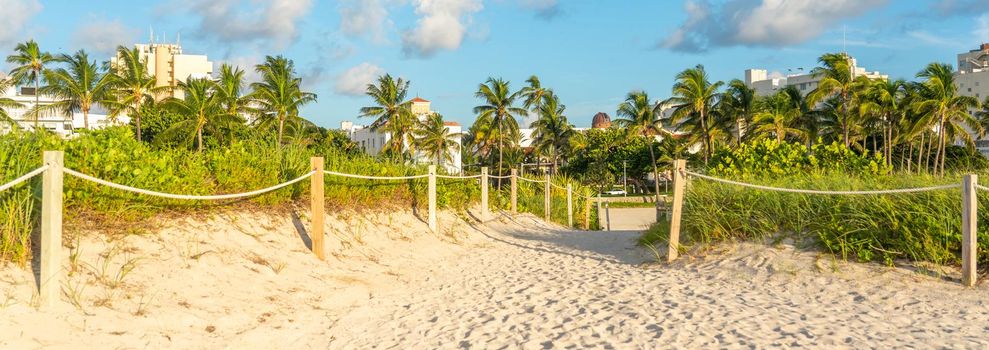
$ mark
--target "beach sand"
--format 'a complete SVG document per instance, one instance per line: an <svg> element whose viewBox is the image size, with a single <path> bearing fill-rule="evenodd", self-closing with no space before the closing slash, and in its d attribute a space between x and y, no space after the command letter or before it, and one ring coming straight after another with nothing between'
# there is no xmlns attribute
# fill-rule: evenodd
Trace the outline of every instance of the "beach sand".
<svg viewBox="0 0 989 350"><path fill-rule="evenodd" d="M789 245L744 243L718 246L699 257L687 257L672 265L658 264L652 252L633 245L638 233L632 231L596 232L570 231L528 215L506 216L482 224L463 214L440 213L440 234L429 233L424 223L409 212L334 215L327 217L328 260L320 263L307 249L303 239L308 219L287 213L233 211L207 217L172 221L154 233L107 238L91 231L70 242L78 256L65 264L73 273L64 286L63 302L57 307L38 311L33 293L34 278L28 269L12 266L0 268L0 348L212 348L428 349L439 348L614 348L618 349L693 348L886 348L913 345L918 347L985 348L989 345L989 296L985 283L966 289L955 281L913 269L840 262L826 254L796 249Z"/></svg>

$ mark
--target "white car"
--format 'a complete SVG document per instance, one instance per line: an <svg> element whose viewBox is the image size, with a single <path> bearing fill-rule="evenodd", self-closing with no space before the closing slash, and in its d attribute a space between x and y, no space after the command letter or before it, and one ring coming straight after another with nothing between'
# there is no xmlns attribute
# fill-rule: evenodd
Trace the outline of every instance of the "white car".
<svg viewBox="0 0 989 350"><path fill-rule="evenodd" d="M625 195L626 193L627 192L621 189L613 189L615 190L610 190L603 193L610 195Z"/></svg>

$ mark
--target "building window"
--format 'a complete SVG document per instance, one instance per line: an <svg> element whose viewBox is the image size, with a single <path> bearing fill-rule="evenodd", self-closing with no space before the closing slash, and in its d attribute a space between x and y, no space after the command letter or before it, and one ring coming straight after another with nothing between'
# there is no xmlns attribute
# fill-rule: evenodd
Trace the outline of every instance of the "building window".
<svg viewBox="0 0 989 350"><path fill-rule="evenodd" d="M976 87L980 86L980 82L976 81L975 84Z"/></svg>
<svg viewBox="0 0 989 350"><path fill-rule="evenodd" d="M972 88L968 88L967 90L968 92L972 92Z"/></svg>

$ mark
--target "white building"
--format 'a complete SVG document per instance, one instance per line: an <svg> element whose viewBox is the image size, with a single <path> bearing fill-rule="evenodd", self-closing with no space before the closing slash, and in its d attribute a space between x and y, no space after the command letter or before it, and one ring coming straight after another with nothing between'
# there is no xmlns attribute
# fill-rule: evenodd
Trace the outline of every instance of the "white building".
<svg viewBox="0 0 989 350"><path fill-rule="evenodd" d="M745 71L745 84L756 91L756 95L763 96L771 95L788 86L795 86L803 95L807 95L816 88L822 77L809 73L793 74L784 76L780 74L770 75L767 70L761 69L749 69ZM885 80L889 77L877 71L871 72L862 67L857 66L857 59L851 58L853 78L863 76L873 79L881 79Z"/></svg>
<svg viewBox="0 0 989 350"><path fill-rule="evenodd" d="M367 153L371 155L379 154L392 137L391 133L372 130L369 126L355 124L349 121L343 121L340 128L348 134L350 139L356 143ZM462 136L463 128L459 123L445 120L444 124L450 135L455 135L455 142L459 145L456 150L450 149L451 161L444 160L442 165L449 174L458 174L462 172L462 159L460 150L462 146ZM411 100L411 112L421 120L435 113L430 108L430 101L417 97ZM415 163L427 164L432 162L432 158L428 155L417 151L414 155Z"/></svg>
<svg viewBox="0 0 989 350"><path fill-rule="evenodd" d="M983 103L989 95L989 44L983 43L979 48L963 53L957 55L958 70L955 75L955 83L959 94L973 97ZM989 157L989 140L981 139L976 139L976 149L985 156Z"/></svg>
<svg viewBox="0 0 989 350"><path fill-rule="evenodd" d="M0 98L9 98L23 105L25 107L4 109L8 115L24 130L33 130L35 123L35 114L30 112L36 102L34 86L20 86L12 85L0 92ZM58 113L39 113L37 127L46 129L63 137L71 137L77 134L76 130L85 128L85 122L83 114L77 111L69 115ZM95 129L106 127L114 124L108 119L107 115L94 108L88 115L89 127ZM42 95L38 99L38 103L44 106L56 102L51 97ZM0 135L11 131L11 126L7 123L0 123ZM129 123L129 117L121 116L117 119L117 123L123 125ZM0 77L0 79L8 79L5 77Z"/></svg>

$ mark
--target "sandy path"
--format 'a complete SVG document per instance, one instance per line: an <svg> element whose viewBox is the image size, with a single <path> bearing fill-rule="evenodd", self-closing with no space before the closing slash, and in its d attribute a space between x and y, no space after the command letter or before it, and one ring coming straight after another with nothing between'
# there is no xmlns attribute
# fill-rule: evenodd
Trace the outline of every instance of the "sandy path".
<svg viewBox="0 0 989 350"><path fill-rule="evenodd" d="M656 208L607 208L610 213L606 216L602 207L602 213L599 217L599 223L600 227L606 227L605 221L610 215L611 225L611 231L617 231L628 230L633 231L646 229L651 225L656 222Z"/></svg>
<svg viewBox="0 0 989 350"><path fill-rule="evenodd" d="M493 245L454 260L438 262L447 271L416 286L379 295L343 315L328 332L332 337L330 348L473 348L480 349L503 348L750 348L808 346L815 348L886 348L910 344L922 347L985 348L989 343L989 298L984 285L973 290L900 269L841 263L836 272L829 268L833 261L785 247L777 248L746 244L711 261L700 261L669 267L639 265L650 258L632 245L635 232L594 233L557 231L529 218L519 224L488 224Z"/></svg>

